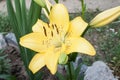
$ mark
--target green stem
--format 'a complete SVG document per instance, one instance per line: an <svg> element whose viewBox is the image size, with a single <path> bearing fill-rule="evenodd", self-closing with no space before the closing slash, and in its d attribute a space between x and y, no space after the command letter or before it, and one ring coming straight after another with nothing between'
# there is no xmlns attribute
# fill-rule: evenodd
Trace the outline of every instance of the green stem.
<svg viewBox="0 0 120 80"><path fill-rule="evenodd" d="M81 36L83 37L90 27L89 25L88 25L84 32L83 32Z"/></svg>
<svg viewBox="0 0 120 80"><path fill-rule="evenodd" d="M82 13L82 18L84 19L85 12L86 10L86 6L84 2L84 0L79 0L81 1Z"/></svg>
<svg viewBox="0 0 120 80"><path fill-rule="evenodd" d="M70 80L72 80L72 74L70 62L68 62L67 66L68 64L69 76Z"/></svg>
<svg viewBox="0 0 120 80"><path fill-rule="evenodd" d="M53 0L57 3L60 1L58 0Z"/></svg>

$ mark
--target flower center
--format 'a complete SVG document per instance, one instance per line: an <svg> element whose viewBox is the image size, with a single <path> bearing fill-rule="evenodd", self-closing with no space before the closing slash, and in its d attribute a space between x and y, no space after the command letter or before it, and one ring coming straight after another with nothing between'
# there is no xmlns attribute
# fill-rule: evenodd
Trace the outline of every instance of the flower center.
<svg viewBox="0 0 120 80"><path fill-rule="evenodd" d="M46 26L43 26L43 33L49 42L50 43L46 45L49 45L49 48L52 44L53 45L57 48L61 47L64 40L64 35L62 35L62 29L55 24L49 24L48 22Z"/></svg>

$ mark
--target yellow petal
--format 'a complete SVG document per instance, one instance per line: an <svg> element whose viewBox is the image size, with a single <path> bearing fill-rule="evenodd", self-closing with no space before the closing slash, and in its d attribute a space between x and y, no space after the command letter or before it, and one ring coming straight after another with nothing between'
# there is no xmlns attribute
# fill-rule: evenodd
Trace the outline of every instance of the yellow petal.
<svg viewBox="0 0 120 80"><path fill-rule="evenodd" d="M40 70L44 65L45 67L45 59L44 61L45 57L44 59L44 54L39 53L35 55L32 59L29 65L29 69L34 73L35 73Z"/></svg>
<svg viewBox="0 0 120 80"><path fill-rule="evenodd" d="M39 32L43 34L44 34L44 31L48 32L46 33L49 34L47 33L51 30L50 29L46 23L39 19L38 19L36 23L34 24L32 28L33 32ZM44 29L45 27L45 31Z"/></svg>
<svg viewBox="0 0 120 80"><path fill-rule="evenodd" d="M103 26L111 22L116 19L116 18L120 16L120 6L110 9L104 11L97 15L90 23L90 25L94 27L98 27Z"/></svg>
<svg viewBox="0 0 120 80"><path fill-rule="evenodd" d="M81 37L75 37L73 38L72 36L71 38L67 38L65 42L66 46L66 53L68 54L74 52L78 52L90 55L92 56L96 54L96 52L92 45L85 39Z"/></svg>
<svg viewBox="0 0 120 80"><path fill-rule="evenodd" d="M70 37L74 36L78 36L82 35L82 34L87 27L88 24L80 17L77 17L70 22L70 27L68 33L68 35L66 36Z"/></svg>
<svg viewBox="0 0 120 80"><path fill-rule="evenodd" d="M55 74L57 70L57 66L59 57L60 56L60 52L54 53L54 48L51 48L51 49L47 51L45 58L45 62L47 67L53 75L54 74Z"/></svg>
<svg viewBox="0 0 120 80"><path fill-rule="evenodd" d="M51 42L52 40L44 35L43 35L40 33L36 33L38 32L34 33L31 33L24 36L20 38L20 44L25 47L35 51L38 52L43 52L47 50L45 49L47 49L52 45Z"/></svg>
<svg viewBox="0 0 120 80"><path fill-rule="evenodd" d="M38 21L34 24L32 28L33 32L38 32L44 35L47 37L53 37L54 35L54 38L57 38L55 37L60 38L55 28L53 29L52 25L51 25L48 23L43 22L42 20L38 19ZM52 31L53 34L51 34ZM45 35L45 34L46 34L47 35ZM54 40L55 40L55 39L54 39Z"/></svg>
<svg viewBox="0 0 120 80"><path fill-rule="evenodd" d="M50 23L57 26L58 30L61 35L65 35L68 29L69 25L69 17L68 12L66 8L63 4L55 4L54 6L53 4L52 10L51 8L49 19L50 17Z"/></svg>

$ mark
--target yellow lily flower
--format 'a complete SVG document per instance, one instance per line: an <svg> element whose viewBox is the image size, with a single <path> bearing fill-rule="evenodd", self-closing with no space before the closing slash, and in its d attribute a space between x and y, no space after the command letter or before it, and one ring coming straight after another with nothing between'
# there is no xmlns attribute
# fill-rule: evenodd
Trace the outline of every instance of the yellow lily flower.
<svg viewBox="0 0 120 80"><path fill-rule="evenodd" d="M96 52L95 51L92 45L85 39L81 37L80 37L86 28L88 24L86 22L85 23L81 17L78 17L74 19L71 21L69 21L69 16L68 12L66 8L63 4L56 4L54 5L53 5L52 9L51 9L49 17L50 23L46 23L39 19L38 20L36 24L32 27L33 32L24 36L20 38L20 44L25 47L33 50L37 52L37 53L32 59L29 65L30 70L34 73L35 73L39 70L44 66L46 65L48 69L49 69L52 74L55 74L57 70L58 58L59 60L60 54L64 53L69 54L73 52L77 52L84 53L90 55L95 55Z"/></svg>
<svg viewBox="0 0 120 80"><path fill-rule="evenodd" d="M93 19L92 20L90 23L91 26L96 27L100 27L106 25L114 20L120 16L120 6L119 6L112 8L104 11L99 14Z"/></svg>

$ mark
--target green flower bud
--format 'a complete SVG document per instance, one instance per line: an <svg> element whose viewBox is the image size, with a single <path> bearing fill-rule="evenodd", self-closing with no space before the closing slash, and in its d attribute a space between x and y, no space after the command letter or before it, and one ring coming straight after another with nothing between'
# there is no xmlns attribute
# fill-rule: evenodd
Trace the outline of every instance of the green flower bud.
<svg viewBox="0 0 120 80"><path fill-rule="evenodd" d="M66 64L68 60L68 58L67 54L63 53L62 53L59 58L59 64Z"/></svg>
<svg viewBox="0 0 120 80"><path fill-rule="evenodd" d="M44 8L46 7L46 5L45 0L34 0L37 4Z"/></svg>

